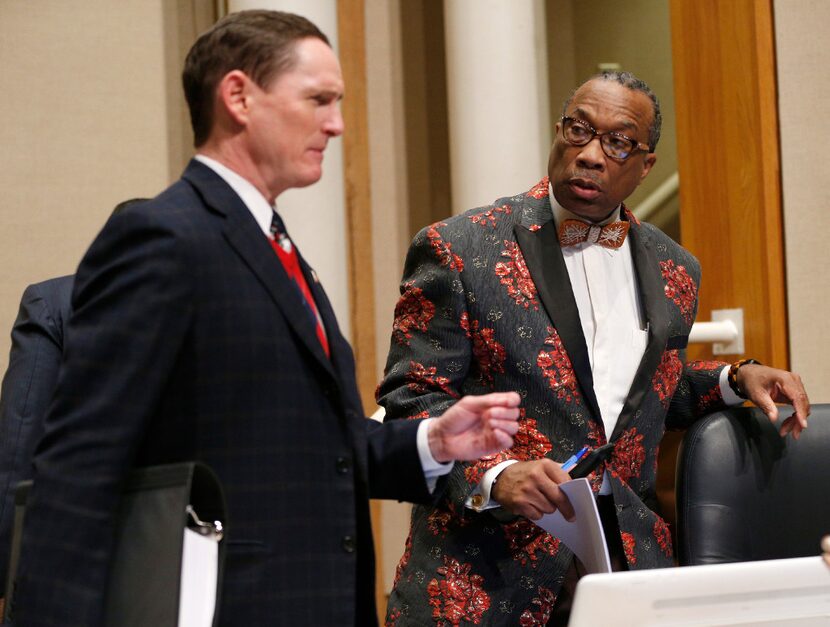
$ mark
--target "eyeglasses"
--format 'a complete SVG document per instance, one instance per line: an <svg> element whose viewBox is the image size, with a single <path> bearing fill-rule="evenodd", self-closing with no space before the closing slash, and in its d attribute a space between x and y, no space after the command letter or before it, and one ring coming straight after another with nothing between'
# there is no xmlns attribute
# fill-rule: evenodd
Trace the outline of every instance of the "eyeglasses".
<svg viewBox="0 0 830 627"><path fill-rule="evenodd" d="M607 156L617 160L623 161L627 159L637 150L650 151L649 146L619 133L611 131L602 133L598 133L594 128L584 121L564 115L561 119L562 123L562 135L567 142L575 146L585 146L595 138L599 137L602 150Z"/></svg>

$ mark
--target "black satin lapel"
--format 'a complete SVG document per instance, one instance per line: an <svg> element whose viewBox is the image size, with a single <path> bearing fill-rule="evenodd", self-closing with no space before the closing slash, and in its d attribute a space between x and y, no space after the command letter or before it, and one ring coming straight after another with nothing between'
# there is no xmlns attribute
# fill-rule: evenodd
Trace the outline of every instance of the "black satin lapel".
<svg viewBox="0 0 830 627"><path fill-rule="evenodd" d="M669 312L659 265L653 246L653 242L644 227L632 224L629 234L632 254L639 293L649 327L648 344L611 437L612 440L620 437L632 420L633 416L640 407L652 381L666 347L669 329Z"/></svg>
<svg viewBox="0 0 830 627"><path fill-rule="evenodd" d="M280 308L299 339L321 364L334 376L333 368L317 337L316 328L302 300L302 296L285 271L267 239L254 220L237 219L230 215L225 230L225 235L230 244L243 259L260 281L276 305Z"/></svg>
<svg viewBox="0 0 830 627"><path fill-rule="evenodd" d="M579 314L566 266L564 261L553 221L548 221L535 231L531 231L519 225L514 227L516 238L542 303L562 341L571 363L588 407L597 421L601 423L601 416L593 387L593 381L587 347L582 330Z"/></svg>

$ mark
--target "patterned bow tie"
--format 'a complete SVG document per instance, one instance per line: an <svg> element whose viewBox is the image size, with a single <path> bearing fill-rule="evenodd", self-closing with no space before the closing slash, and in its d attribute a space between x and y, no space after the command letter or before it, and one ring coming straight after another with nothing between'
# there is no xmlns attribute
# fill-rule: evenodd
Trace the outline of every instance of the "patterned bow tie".
<svg viewBox="0 0 830 627"><path fill-rule="evenodd" d="M583 242L596 243L607 248L616 249L622 245L628 232L630 225L629 221L618 221L602 226L591 224L579 220L565 219L558 229L558 238L562 247L574 246Z"/></svg>

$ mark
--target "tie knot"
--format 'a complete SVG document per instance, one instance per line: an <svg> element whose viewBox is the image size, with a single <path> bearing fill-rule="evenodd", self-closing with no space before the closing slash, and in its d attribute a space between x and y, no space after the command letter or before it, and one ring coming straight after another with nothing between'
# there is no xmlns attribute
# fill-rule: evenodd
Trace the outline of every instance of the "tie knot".
<svg viewBox="0 0 830 627"><path fill-rule="evenodd" d="M558 230L558 238L562 247L574 246L583 242L596 243L606 248L617 249L623 244L630 227L629 221L616 221L603 226L587 223L580 220L567 219L562 222Z"/></svg>
<svg viewBox="0 0 830 627"><path fill-rule="evenodd" d="M284 223L279 215L276 211L272 211L272 219L270 227L270 231L273 238L285 252L290 253L292 249L291 242L287 234Z"/></svg>

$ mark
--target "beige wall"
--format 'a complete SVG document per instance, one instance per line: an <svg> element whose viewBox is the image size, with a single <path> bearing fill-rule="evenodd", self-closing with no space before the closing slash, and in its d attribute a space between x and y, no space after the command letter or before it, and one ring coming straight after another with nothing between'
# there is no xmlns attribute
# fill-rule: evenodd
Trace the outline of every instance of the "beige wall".
<svg viewBox="0 0 830 627"><path fill-rule="evenodd" d="M830 59L830 47L827 42L826 27L830 22L830 4L824 0L776 0L774 4L776 34L784 223L791 368L801 374L813 402L830 402L830 325L826 322L830 309L830 247L828 243L828 214L830 210L830 157L826 153L826 143L830 135L830 85L827 70Z"/></svg>
<svg viewBox="0 0 830 627"><path fill-rule="evenodd" d="M0 77L6 93L0 101L0 187L3 191L0 215L0 372L6 368L10 330L25 285L74 271L82 255L116 203L130 197L154 195L168 184L172 172L179 172L188 150L181 98L168 95L171 88L177 89L181 46L191 42L195 16L204 14L196 0L123 0L97 3L86 0L1 0L0 5Z"/></svg>

